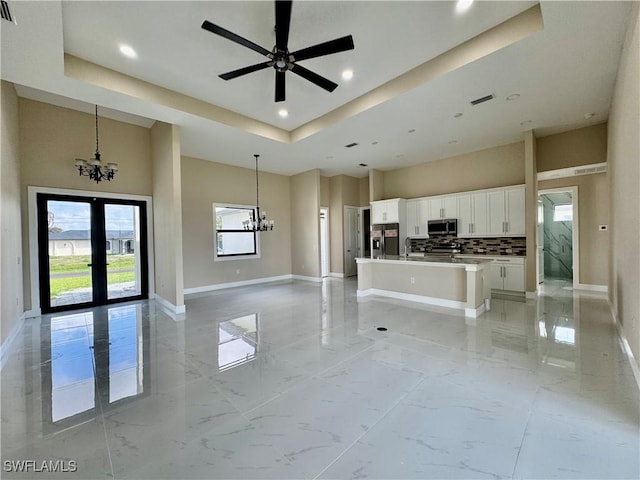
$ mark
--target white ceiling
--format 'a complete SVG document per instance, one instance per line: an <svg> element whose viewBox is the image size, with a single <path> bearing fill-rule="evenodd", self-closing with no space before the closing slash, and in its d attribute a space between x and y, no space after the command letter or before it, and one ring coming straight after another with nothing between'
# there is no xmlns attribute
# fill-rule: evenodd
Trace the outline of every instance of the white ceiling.
<svg viewBox="0 0 640 480"><path fill-rule="evenodd" d="M532 129L540 136L606 121L630 5L622 2L541 2L544 29L520 41L294 143L278 142L190 113L93 85L64 75L64 53L290 131L333 110L531 7L535 2L477 2L464 14L456 14L454 2L415 2L381 1L330 2L294 1L289 46L292 51L351 33L356 49L300 63L340 85L332 94L295 75L287 73L287 102L274 103L274 71L269 69L226 82L217 75L266 60L259 54L199 28L205 18L271 50L274 42L274 2L146 1L101 2L9 1L18 25L2 21L2 78L17 84L18 95L90 113L97 102L101 115L149 127L156 119L181 125L183 155L247 167L252 166L254 152L262 154L260 168L274 173L293 174L319 167L325 175L345 174L365 177L369 168L391 169L521 140L523 131ZM124 58L117 48L125 42L139 53L136 60ZM493 92L497 99L474 107L468 101ZM347 67L356 73L351 82L342 81L340 72ZM284 120L276 113L283 106L291 112ZM518 100L506 101L508 94L520 93ZM360 144L350 150L343 147L352 141ZM368 163L368 168L357 167L360 162Z"/></svg>

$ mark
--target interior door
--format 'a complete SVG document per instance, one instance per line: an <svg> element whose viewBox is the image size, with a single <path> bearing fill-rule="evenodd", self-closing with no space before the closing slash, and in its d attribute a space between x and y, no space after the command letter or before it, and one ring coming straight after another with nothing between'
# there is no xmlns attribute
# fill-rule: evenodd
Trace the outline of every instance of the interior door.
<svg viewBox="0 0 640 480"><path fill-rule="evenodd" d="M344 206L344 275L345 277L357 275L357 266L355 260L357 253L357 238L358 208Z"/></svg>
<svg viewBox="0 0 640 480"><path fill-rule="evenodd" d="M543 204L542 200L538 199L537 222L537 262L538 284L544 283L544 213Z"/></svg>
<svg viewBox="0 0 640 480"><path fill-rule="evenodd" d="M329 253L328 249L329 245L328 224L328 210L324 208L320 208L320 218L321 252L321 275L323 278L329 276Z"/></svg>
<svg viewBox="0 0 640 480"><path fill-rule="evenodd" d="M39 273L40 287L40 306L44 313L87 307L127 300L148 298L148 273L146 222L146 202L44 194L37 194L38 214Z"/></svg>

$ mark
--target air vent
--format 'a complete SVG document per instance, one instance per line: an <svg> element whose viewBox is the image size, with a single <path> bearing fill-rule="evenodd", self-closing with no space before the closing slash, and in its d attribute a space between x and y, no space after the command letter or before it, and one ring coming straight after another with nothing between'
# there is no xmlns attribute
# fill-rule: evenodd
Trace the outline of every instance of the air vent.
<svg viewBox="0 0 640 480"><path fill-rule="evenodd" d="M575 175L582 175L598 173L605 172L606 170L606 166L594 166L596 167L592 167L577 169L575 169L574 174Z"/></svg>
<svg viewBox="0 0 640 480"><path fill-rule="evenodd" d="M358 145L358 143L354 142L346 145L345 146L346 148L350 148L354 147Z"/></svg>
<svg viewBox="0 0 640 480"><path fill-rule="evenodd" d="M486 96L485 96L471 101L470 103L475 106L476 105L486 102L495 98L495 94L491 94Z"/></svg>
<svg viewBox="0 0 640 480"><path fill-rule="evenodd" d="M359 166L362 167L367 167L368 165L364 163L359 163Z"/></svg>
<svg viewBox="0 0 640 480"><path fill-rule="evenodd" d="M8 2L5 0L1 0L0 3L0 11L2 19L12 22L14 21L9 8Z"/></svg>
<svg viewBox="0 0 640 480"><path fill-rule="evenodd" d="M537 175L537 180L546 180L558 178L562 178L585 175L603 173L607 171L607 165L605 161L601 163L581 166L579 168L573 167L548 171L540 172Z"/></svg>

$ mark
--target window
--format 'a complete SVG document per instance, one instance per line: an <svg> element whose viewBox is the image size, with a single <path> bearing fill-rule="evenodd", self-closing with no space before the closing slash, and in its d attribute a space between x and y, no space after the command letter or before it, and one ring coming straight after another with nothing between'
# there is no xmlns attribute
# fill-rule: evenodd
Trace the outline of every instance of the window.
<svg viewBox="0 0 640 480"><path fill-rule="evenodd" d="M573 218L573 206L570 204L566 205L554 205L553 222L572 222Z"/></svg>
<svg viewBox="0 0 640 480"><path fill-rule="evenodd" d="M245 230L243 222L251 220L254 210L252 207L241 206L217 205L214 204L214 212L215 224L214 228L215 236L215 255L216 259L224 259L225 257L239 259L237 258L259 257L258 238L255 232Z"/></svg>

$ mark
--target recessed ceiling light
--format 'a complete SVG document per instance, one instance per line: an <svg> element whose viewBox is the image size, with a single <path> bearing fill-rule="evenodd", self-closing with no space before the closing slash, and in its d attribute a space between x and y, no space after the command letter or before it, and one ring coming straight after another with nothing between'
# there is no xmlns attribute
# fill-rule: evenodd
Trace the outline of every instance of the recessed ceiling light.
<svg viewBox="0 0 640 480"><path fill-rule="evenodd" d="M515 93L508 96L506 98L507 101L511 101L516 99L520 97L520 94Z"/></svg>
<svg viewBox="0 0 640 480"><path fill-rule="evenodd" d="M450 144L456 144L458 141L454 139L455 140L451 140L447 143Z"/></svg>
<svg viewBox="0 0 640 480"><path fill-rule="evenodd" d="M135 50L130 46L126 45L120 45L119 49L122 54L129 58L137 58L137 54Z"/></svg>
<svg viewBox="0 0 640 480"><path fill-rule="evenodd" d="M413 133L417 130L413 129L411 129L407 131L409 132L407 133Z"/></svg>
<svg viewBox="0 0 640 480"><path fill-rule="evenodd" d="M326 156L326 160L327 158L329 160L335 158L332 156Z"/></svg>
<svg viewBox="0 0 640 480"><path fill-rule="evenodd" d="M520 122L520 125L523 126L529 124L533 123L532 122L532 120L527 120Z"/></svg>
<svg viewBox="0 0 640 480"><path fill-rule="evenodd" d="M283 118L284 118L288 117L289 111L285 109L281 109L278 111L278 115Z"/></svg>
<svg viewBox="0 0 640 480"><path fill-rule="evenodd" d="M343 80L348 81L352 79L354 74L353 70L347 69L342 72L342 76Z"/></svg>
<svg viewBox="0 0 640 480"><path fill-rule="evenodd" d="M594 117L595 115L596 117L596 113L592 112L590 113L588 113L584 115L585 120L586 119L590 119Z"/></svg>
<svg viewBox="0 0 640 480"><path fill-rule="evenodd" d="M374 141L373 143L372 141L372 145L377 145L378 143L378 141Z"/></svg>
<svg viewBox="0 0 640 480"><path fill-rule="evenodd" d="M455 113L454 116L454 118L459 118L464 115L462 114L464 113L457 112L459 113Z"/></svg>
<svg viewBox="0 0 640 480"><path fill-rule="evenodd" d="M469 9L472 4L474 0L458 0L458 1L456 5L456 10L459 14Z"/></svg>
<svg viewBox="0 0 640 480"><path fill-rule="evenodd" d="M398 154L397 153L396 158L400 158L404 156L404 154Z"/></svg>

